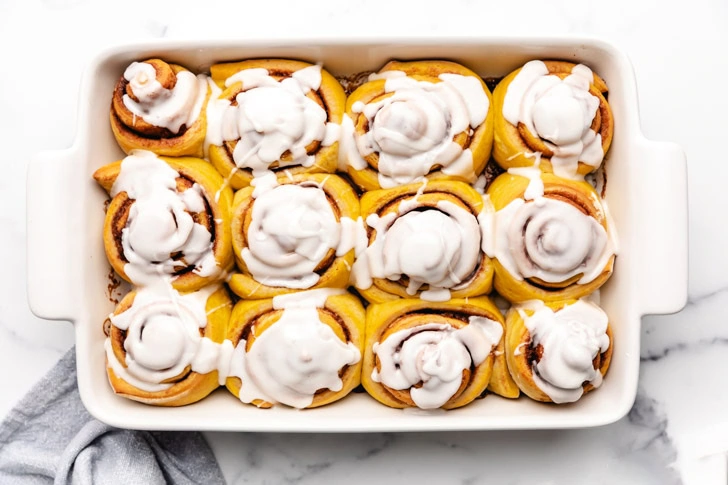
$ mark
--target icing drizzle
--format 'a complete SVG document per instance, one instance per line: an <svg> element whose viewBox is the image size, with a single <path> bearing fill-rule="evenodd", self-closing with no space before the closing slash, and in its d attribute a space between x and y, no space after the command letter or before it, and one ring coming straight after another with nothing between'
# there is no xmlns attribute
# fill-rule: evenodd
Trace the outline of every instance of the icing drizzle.
<svg viewBox="0 0 728 485"><path fill-rule="evenodd" d="M588 91L594 78L592 71L586 66L580 64L573 67L570 75L563 79L555 75L550 75L544 62L536 60L526 63L508 86L503 105L503 115L508 122L515 126L522 122L532 134L540 137L553 154L550 160L555 174L561 177L573 179L581 179L577 172L579 161L595 168L599 167L604 157L601 136L590 128L600 103L599 99Z"/></svg>
<svg viewBox="0 0 728 485"><path fill-rule="evenodd" d="M602 375L599 369L594 368L593 361L598 354L606 352L611 344L607 334L608 318L605 312L596 305L584 300L580 300L557 311L535 301L535 310L531 317L527 315L523 306L516 307L531 336L531 347L542 346L543 350L540 360L532 365L533 379L538 388L556 403L576 402L583 395L583 383L589 383L596 388L602 384Z"/></svg>
<svg viewBox="0 0 728 485"><path fill-rule="evenodd" d="M175 134L179 133L182 126L190 127L198 118L207 93L207 81L204 75L196 76L187 70L176 73L176 82L172 89L165 88L156 78L156 71L153 65L143 62L134 62L124 71L124 78L128 81L136 101L126 94L122 98L125 106L132 113L152 125L165 128Z"/></svg>
<svg viewBox="0 0 728 485"><path fill-rule="evenodd" d="M467 325L457 330L449 324L437 323L428 323L395 332L382 341L374 344L373 351L378 358L380 370L373 369L371 378L374 382L379 382L392 389L401 390L409 389L411 399L420 409L434 409L445 405L455 394L461 386L464 370L482 364L502 338L503 329L501 324L485 317L471 316ZM419 382L423 385L414 388Z"/></svg>
<svg viewBox="0 0 728 485"><path fill-rule="evenodd" d="M182 375L188 367L194 372L205 374L224 367L232 350L231 342L219 344L200 334L207 324L206 303L210 295L219 289L219 285L211 285L193 293L181 294L167 285L160 284L137 289L132 305L122 313L109 316L112 325L126 332L124 347L126 354L124 363L118 362L109 337L105 342L107 362L117 376L137 388L149 392L158 392L171 388L174 384L166 381ZM224 384L224 373L219 382Z"/></svg>
<svg viewBox="0 0 728 485"><path fill-rule="evenodd" d="M206 227L194 221L191 214L205 211L207 206L202 188L197 184L179 193L176 180L181 175L151 152L135 150L122 161L120 172L112 187L111 197L123 192L136 201L130 209L126 226L122 229L121 240L124 256L128 262L123 269L133 283L140 285L151 285L160 278L167 278L182 267L193 266L193 272L203 277L215 275L219 270L214 254L211 234ZM171 256L178 253L183 255L182 260L176 260Z"/></svg>
<svg viewBox="0 0 728 485"><path fill-rule="evenodd" d="M247 234L248 246L242 249L241 256L251 274L258 281L268 285L296 289L310 288L318 282L320 277L315 270L331 249L335 250L336 256L341 256L353 249L357 241L357 233L364 230L362 224L347 217L337 219L323 189L316 184L285 184L281 185L263 184L263 186L256 185L256 190L265 186L254 202L251 221Z"/></svg>
<svg viewBox="0 0 728 485"><path fill-rule="evenodd" d="M249 403L258 400L274 403L280 403L299 408L310 406L317 391L324 389L340 391L344 385L339 374L343 367L359 363L362 352L351 342L343 343L330 327L321 321L317 308L323 307L328 296L346 293L340 289L318 289L289 295L276 296L273 300L274 309L283 309L280 319L256 337L250 349L246 351L246 340L240 340L233 353L230 375L240 378L242 382L239 397L242 402Z"/></svg>
<svg viewBox="0 0 728 485"><path fill-rule="evenodd" d="M327 121L328 115L324 108L306 94L312 91L317 91L321 83L321 66L315 65L306 67L279 81L262 68L244 69L224 81L227 88L240 81L244 88L236 97L236 106L225 99L217 99L209 103L208 113L209 123L206 145L220 145L225 141L237 141L232 156L237 168L251 169L255 178L264 175L274 162L280 167L299 165L310 168L315 162L315 156L308 153L308 146L317 141L324 147L338 141L340 129L338 124Z"/></svg>
<svg viewBox="0 0 728 485"><path fill-rule="evenodd" d="M377 232L375 238L357 258L352 269L353 285L360 289L368 289L373 283L373 278L385 278L395 281L405 275L410 279L406 290L409 295L415 295L422 285L428 285L428 290L421 293L420 298L432 301L445 301L450 299L450 289L457 289L468 284L469 279L480 262L481 231L476 218L472 213L449 201L439 201L436 207L418 207L415 198L400 203L398 211L381 216L372 213L365 222Z"/></svg>
<svg viewBox="0 0 728 485"><path fill-rule="evenodd" d="M494 242L484 242L483 249L490 257L494 257L518 280L535 277L550 283L558 283L580 274L579 284L589 283L599 276L610 259L615 253L615 248L609 235L602 225L593 217L586 215L569 203L546 197L539 197L533 200L516 199L494 215Z"/></svg>
<svg viewBox="0 0 728 485"><path fill-rule="evenodd" d="M352 111L367 118L369 129L364 135L355 134L352 120L346 117L343 126L345 138L354 137L354 143L342 143L342 148L347 151L348 163L358 171L368 165L363 158L373 153L378 153L378 175L380 186L384 188L420 181L438 164L444 174L459 176L474 182L472 153L454 141L455 136L463 132L470 133L485 121L489 107L489 100L479 79L469 76L445 73L439 75L440 82L419 81L409 77L402 71L389 71L372 77L386 79L385 92L392 95L365 105L361 102L354 103Z"/></svg>

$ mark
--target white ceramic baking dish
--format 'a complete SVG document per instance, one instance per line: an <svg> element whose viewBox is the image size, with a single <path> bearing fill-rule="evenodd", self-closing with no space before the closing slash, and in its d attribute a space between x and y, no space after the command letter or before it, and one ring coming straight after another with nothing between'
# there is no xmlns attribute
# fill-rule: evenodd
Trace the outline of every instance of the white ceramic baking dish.
<svg viewBox="0 0 728 485"><path fill-rule="evenodd" d="M676 312L685 305L687 293L687 220L686 161L683 151L675 144L646 141L640 130L635 79L628 57L606 42L581 38L481 38L473 39L356 40L242 41L219 42L185 41L129 45L105 51L92 62L85 73L80 94L79 125L76 140L70 149L39 154L28 166L28 291L31 310L41 318L74 322L80 395L89 412L100 420L119 427L169 430L302 431L311 432L516 429L589 427L614 422L626 414L635 400L638 383L641 315ZM101 235L106 195L90 177L95 169L122 156L109 128L108 113L113 86L130 61L157 56L201 72L216 62L259 57L287 57L322 63L336 76L377 69L390 59L448 58L462 63L484 76L502 76L531 59L553 58L586 63L607 81L616 130L608 159L607 199L619 233L620 251L613 276L601 292L601 302L610 317L615 341L612 365L602 387L573 405L542 405L524 397L514 402L492 395L456 411L430 414L404 412L384 407L365 394L354 394L337 403L313 410L298 411L283 407L265 410L242 404L223 388L197 404L173 409L147 406L115 396L106 380L102 323L113 307L107 296L109 266L104 254Z"/></svg>

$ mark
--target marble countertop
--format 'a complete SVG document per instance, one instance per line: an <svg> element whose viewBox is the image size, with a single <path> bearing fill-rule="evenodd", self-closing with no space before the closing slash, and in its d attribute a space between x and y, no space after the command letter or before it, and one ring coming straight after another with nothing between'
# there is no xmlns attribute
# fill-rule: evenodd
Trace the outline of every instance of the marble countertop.
<svg viewBox="0 0 728 485"><path fill-rule="evenodd" d="M0 251L6 255L0 287L0 368L14 370L0 373L0 418L4 415L73 343L73 326L34 318L25 302L25 162L38 150L69 147L74 137L78 86L83 67L101 47L115 43L163 37L280 37L405 36L577 34L601 36L625 50L633 61L639 86L642 127L648 138L678 142L687 152L689 163L690 245L690 291L688 307L677 315L644 318L639 394L630 415L612 425L594 429L562 431L343 435L304 435L207 433L229 483L274 483L381 482L424 479L439 483L623 483L627 484L726 483L726 456L717 453L728 448L728 380L724 375L728 330L723 316L728 300L728 230L715 223L716 207L728 206L728 193L717 183L728 170L716 141L724 138L728 96L722 95L728 64L724 49L728 42L728 4L721 0L695 0L691 2L615 0L605 7L582 1L475 2L471 0L400 2L369 0L307 2L281 1L270 7L227 0L199 1L122 2L71 0L0 1L0 40L4 58L0 70L0 137L3 146L0 197L2 201Z"/></svg>

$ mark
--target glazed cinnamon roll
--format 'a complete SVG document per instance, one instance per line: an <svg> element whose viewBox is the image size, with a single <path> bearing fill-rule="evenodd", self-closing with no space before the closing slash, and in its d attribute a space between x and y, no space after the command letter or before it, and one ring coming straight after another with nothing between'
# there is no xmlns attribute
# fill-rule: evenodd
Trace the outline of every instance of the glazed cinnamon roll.
<svg viewBox="0 0 728 485"><path fill-rule="evenodd" d="M493 116L491 112L491 93L481 78L467 68L453 62L435 61L395 62L391 61L348 97L342 143L342 158L352 179L364 190L373 190L417 182L429 178L447 178L473 182L483 170L490 156L493 138Z"/></svg>
<svg viewBox="0 0 728 485"><path fill-rule="evenodd" d="M226 290L219 286L212 286L196 292L183 294L164 286L139 288L127 294L107 321L106 328L108 337L105 343L107 372L111 386L118 395L148 404L164 406L181 406L201 400L221 384L218 372L220 365L224 367L232 351L232 345L223 343L232 305Z"/></svg>
<svg viewBox="0 0 728 485"><path fill-rule="evenodd" d="M235 189L248 186L253 178L262 176L270 171L281 173L285 170L292 174L305 173L333 173L337 168L340 125L345 103L345 94L339 82L320 66L292 60L264 59L212 65L211 75L216 87L208 107L209 123L206 142L210 161Z"/></svg>
<svg viewBox="0 0 728 485"><path fill-rule="evenodd" d="M418 297L426 300L437 301L488 294L492 287L493 265L481 248L481 230L477 219L484 210L483 197L469 185L456 181L437 180L390 189L367 192L361 199L362 215L367 224L368 246L357 258L352 269L352 283L367 300L376 303L402 298Z"/></svg>
<svg viewBox="0 0 728 485"><path fill-rule="evenodd" d="M167 63L159 59L151 59L141 62L135 62L128 66L115 88L112 100L110 115L111 128L120 147L128 154L135 149L142 149L168 156L189 156L202 157L207 124L205 108L210 91L205 76L196 76L181 66Z"/></svg>
<svg viewBox="0 0 728 485"><path fill-rule="evenodd" d="M589 183L567 180L548 173L540 174L537 170L530 178L506 173L495 179L487 191L495 212L488 217L480 217L485 230L484 250L494 259L495 272L494 285L499 294L513 303L535 299L550 301L580 298L592 292L605 283L611 274L617 249L612 228L609 223L606 205Z"/></svg>
<svg viewBox="0 0 728 485"><path fill-rule="evenodd" d="M610 146L614 130L614 121L611 110L606 98L608 89L606 83L585 65L558 61L544 61L534 60L508 75L499 83L494 92L495 138L493 157L504 168L533 166L535 162L544 170L566 178L576 179L599 168Z"/></svg>
<svg viewBox="0 0 728 485"><path fill-rule="evenodd" d="M230 229L230 210L232 191L223 185L223 178L204 160L192 158L173 158L159 157L148 151L136 151L122 160L105 166L94 172L94 178L112 197L107 209L103 232L104 247L109 261L116 272L125 280L138 285L148 286L161 280L168 281L178 291L192 291L221 278L233 263Z"/></svg>
<svg viewBox="0 0 728 485"><path fill-rule="evenodd" d="M231 276L229 283L232 290L242 298L270 298L279 294L318 288L344 288L348 285L351 266L354 261L354 247L364 230L359 215L359 200L351 186L341 178L330 174L300 174L290 176L282 175L267 186L248 187L237 192L234 199L232 223L233 247L240 272Z"/></svg>
<svg viewBox="0 0 728 485"><path fill-rule="evenodd" d="M365 315L359 299L342 289L318 289L307 292L276 296L271 300L241 300L234 306L227 337L235 347L230 366L226 387L244 403L249 403L261 408L268 408L278 403L301 409L319 407L341 399L360 384Z"/></svg>
<svg viewBox="0 0 728 485"><path fill-rule="evenodd" d="M416 407L423 409L452 409L464 406L483 394L486 388L505 397L514 398L519 395L518 389L508 373L504 352L505 325L502 315L486 296L464 300L455 299L448 302L430 303L419 300L401 300L369 306L367 310L367 334L362 373L362 383L367 392L378 401L388 406L398 408Z"/></svg>
<svg viewBox="0 0 728 485"><path fill-rule="evenodd" d="M582 300L568 300L559 302L544 303L535 301L513 307L507 316L506 353L509 370L518 387L532 399L543 402L568 403L577 401L584 394L600 386L609 367L613 350L613 339L607 316L603 310L593 303Z"/></svg>

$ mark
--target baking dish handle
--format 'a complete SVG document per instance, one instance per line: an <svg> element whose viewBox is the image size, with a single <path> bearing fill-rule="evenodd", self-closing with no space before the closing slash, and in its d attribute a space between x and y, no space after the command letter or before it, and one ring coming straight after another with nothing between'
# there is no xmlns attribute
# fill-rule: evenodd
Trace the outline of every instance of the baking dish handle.
<svg viewBox="0 0 728 485"><path fill-rule="evenodd" d="M638 221L638 231L642 240L638 246L644 250L638 256L640 298L642 314L665 314L674 313L682 309L687 301L688 263L688 213L686 156L681 147L673 143L643 140L640 160L640 174L643 180L650 180L640 194L642 207L651 208L644 211L642 216Z"/></svg>
<svg viewBox="0 0 728 485"><path fill-rule="evenodd" d="M28 163L27 178L27 261L28 277L27 284L28 300L31 311L38 317L53 320L74 320L77 303L76 293L78 286L72 279L77 276L77 272L72 271L74 254L71 250L71 239L73 235L73 214L79 215L67 205L74 192L68 190L73 184L73 162L78 156L78 151L73 148L67 150L40 152Z"/></svg>

